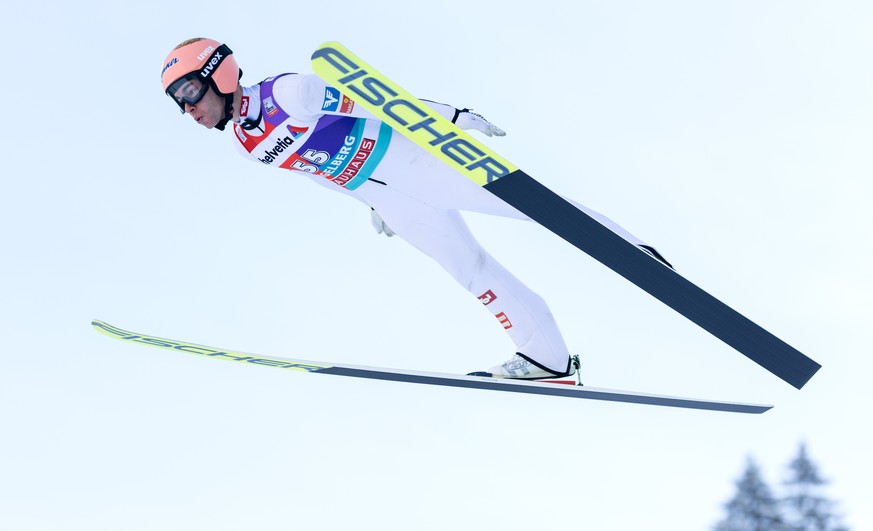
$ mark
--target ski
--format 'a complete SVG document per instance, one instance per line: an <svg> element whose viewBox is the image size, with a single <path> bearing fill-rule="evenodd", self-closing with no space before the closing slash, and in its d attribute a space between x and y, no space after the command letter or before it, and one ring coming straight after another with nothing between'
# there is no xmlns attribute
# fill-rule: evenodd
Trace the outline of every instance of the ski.
<svg viewBox="0 0 873 531"><path fill-rule="evenodd" d="M552 232L591 256L797 389L802 388L821 366L816 362L625 240L562 198L434 111L337 42L327 42L312 54L313 71L329 84L346 92L360 105L462 174L513 206Z"/></svg>
<svg viewBox="0 0 873 531"><path fill-rule="evenodd" d="M665 396L625 391L592 388L574 385L561 385L569 382L559 381L550 383L411 371L327 363L256 355L130 332L96 319L91 324L94 329L107 336L129 342L207 357L286 370L398 382L554 396L704 410L759 414L771 409L772 405L747 404Z"/></svg>

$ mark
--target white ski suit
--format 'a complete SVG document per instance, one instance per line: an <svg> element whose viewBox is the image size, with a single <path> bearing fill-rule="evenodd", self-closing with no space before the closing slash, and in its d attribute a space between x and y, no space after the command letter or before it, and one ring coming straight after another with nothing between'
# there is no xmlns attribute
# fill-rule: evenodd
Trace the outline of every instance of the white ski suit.
<svg viewBox="0 0 873 531"><path fill-rule="evenodd" d="M242 155L268 165L304 173L319 184L351 196L374 209L397 235L435 260L495 316L514 342L518 351L549 370L562 374L568 370L569 353L554 318L544 300L517 279L484 250L471 233L460 214L461 210L528 220L524 214L463 176L355 104L353 100L312 74L282 74L250 87L244 87L239 123L233 127ZM607 218L577 204L575 205L635 245L643 243ZM427 102L439 113L454 122L462 111L447 105Z"/></svg>

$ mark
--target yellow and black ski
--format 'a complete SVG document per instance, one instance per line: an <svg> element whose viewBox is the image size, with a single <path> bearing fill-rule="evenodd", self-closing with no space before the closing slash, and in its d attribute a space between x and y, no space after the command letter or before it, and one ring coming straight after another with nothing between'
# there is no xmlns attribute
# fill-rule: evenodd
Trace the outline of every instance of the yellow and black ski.
<svg viewBox="0 0 873 531"><path fill-rule="evenodd" d="M319 47L312 56L313 71L331 85L349 95L360 105L459 172L516 208L546 228L596 259L791 385L799 389L821 368L819 364L642 251L566 201L437 113L337 42L328 42Z"/></svg>

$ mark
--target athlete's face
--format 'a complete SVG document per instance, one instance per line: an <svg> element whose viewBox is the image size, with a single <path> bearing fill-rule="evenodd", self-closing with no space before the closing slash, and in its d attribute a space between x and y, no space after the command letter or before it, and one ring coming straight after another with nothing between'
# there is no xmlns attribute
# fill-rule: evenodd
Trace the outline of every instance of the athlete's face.
<svg viewBox="0 0 873 531"><path fill-rule="evenodd" d="M210 129L216 126L223 117L225 105L224 99L207 83L195 76L189 75L173 83L168 92L176 101L184 112L190 114L196 122Z"/></svg>
<svg viewBox="0 0 873 531"><path fill-rule="evenodd" d="M194 104L184 103L184 111L192 116L197 123L209 129L213 128L223 119L225 103L222 97L217 94L211 87L208 87L206 92L201 99Z"/></svg>

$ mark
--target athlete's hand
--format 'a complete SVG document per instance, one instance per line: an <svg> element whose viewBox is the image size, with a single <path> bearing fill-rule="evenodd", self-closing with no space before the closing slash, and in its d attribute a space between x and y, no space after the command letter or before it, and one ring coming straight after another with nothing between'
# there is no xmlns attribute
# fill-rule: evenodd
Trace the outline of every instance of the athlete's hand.
<svg viewBox="0 0 873 531"><path fill-rule="evenodd" d="M375 209L371 209L371 222L375 229L378 234L384 234L388 237L394 236L395 234L385 223Z"/></svg>
<svg viewBox="0 0 873 531"><path fill-rule="evenodd" d="M465 130L475 129L490 137L495 136L501 137L507 135L504 131L490 122L478 113L471 112L468 108L459 111L458 117L455 122L458 127Z"/></svg>

